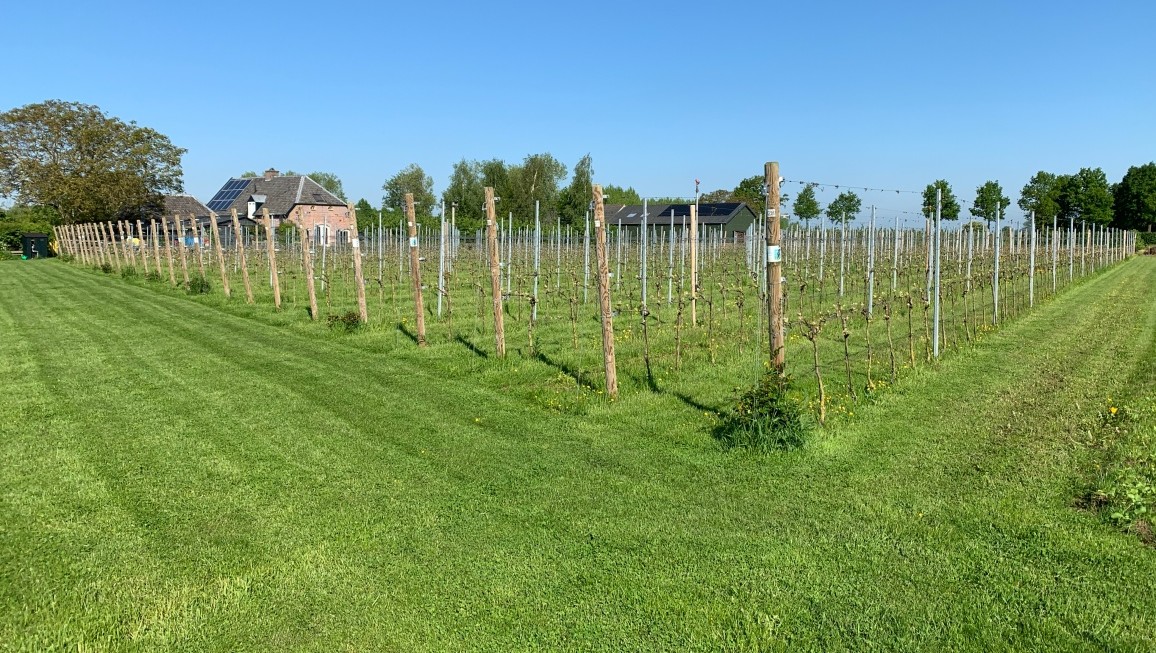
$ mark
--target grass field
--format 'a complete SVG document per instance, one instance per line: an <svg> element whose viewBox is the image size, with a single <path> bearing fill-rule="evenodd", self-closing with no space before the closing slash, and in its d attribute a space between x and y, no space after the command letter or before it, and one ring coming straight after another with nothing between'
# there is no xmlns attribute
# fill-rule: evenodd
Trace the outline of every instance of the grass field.
<svg viewBox="0 0 1156 653"><path fill-rule="evenodd" d="M1082 443L1109 397L1125 397L1156 363L1156 258L1135 259L1084 281L934 368L918 369L795 452L761 456L724 451L708 434L719 394L716 378L672 392L633 391L611 405L545 361L514 356L502 362L438 338L424 352L390 329L344 334L272 313L269 307L224 306L54 262L0 262L0 649L9 650L790 650L1151 650L1156 648L1156 550L1077 506L1096 454Z"/></svg>

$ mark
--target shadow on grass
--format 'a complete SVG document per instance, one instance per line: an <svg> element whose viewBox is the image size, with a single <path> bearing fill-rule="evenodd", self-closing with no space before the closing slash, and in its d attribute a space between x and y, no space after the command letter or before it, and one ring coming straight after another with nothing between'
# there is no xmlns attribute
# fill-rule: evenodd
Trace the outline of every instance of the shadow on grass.
<svg viewBox="0 0 1156 653"><path fill-rule="evenodd" d="M583 379L578 371L564 363L560 363L552 359L543 353L539 352L534 355L535 359L547 365L556 369L570 377L580 386L593 391L598 389L588 381Z"/></svg>
<svg viewBox="0 0 1156 653"><path fill-rule="evenodd" d="M418 339L416 335L411 331L402 323L397 323L397 330L411 340L415 345L418 344Z"/></svg>
<svg viewBox="0 0 1156 653"><path fill-rule="evenodd" d="M476 355L484 359L489 359L489 354L481 349L461 335L458 335L453 339L464 346L470 351Z"/></svg>

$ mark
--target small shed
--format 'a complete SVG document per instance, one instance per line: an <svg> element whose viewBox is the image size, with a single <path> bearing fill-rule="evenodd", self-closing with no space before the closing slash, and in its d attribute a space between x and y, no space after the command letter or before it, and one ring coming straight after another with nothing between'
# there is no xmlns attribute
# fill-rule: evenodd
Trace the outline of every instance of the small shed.
<svg viewBox="0 0 1156 653"><path fill-rule="evenodd" d="M49 248L49 235L42 233L27 233L22 236L22 254L23 258L28 259L45 258L51 256Z"/></svg>

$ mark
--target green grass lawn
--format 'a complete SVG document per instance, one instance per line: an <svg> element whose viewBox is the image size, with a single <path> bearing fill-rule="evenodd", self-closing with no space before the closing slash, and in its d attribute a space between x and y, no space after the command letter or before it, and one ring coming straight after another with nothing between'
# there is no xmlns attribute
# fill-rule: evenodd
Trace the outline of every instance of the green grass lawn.
<svg viewBox="0 0 1156 653"><path fill-rule="evenodd" d="M1127 381L1156 365L1156 259L1142 257L1097 275L932 368L918 369L795 452L761 456L722 450L709 434L719 393L714 380L676 392L632 390L610 405L546 362L513 356L501 362L439 338L424 352L389 329L346 334L272 314L271 307L220 306L54 262L0 262L0 649L7 650L765 650L1151 650L1156 648L1156 550L1077 507L1094 453L1081 443L1109 397L1128 394Z"/></svg>

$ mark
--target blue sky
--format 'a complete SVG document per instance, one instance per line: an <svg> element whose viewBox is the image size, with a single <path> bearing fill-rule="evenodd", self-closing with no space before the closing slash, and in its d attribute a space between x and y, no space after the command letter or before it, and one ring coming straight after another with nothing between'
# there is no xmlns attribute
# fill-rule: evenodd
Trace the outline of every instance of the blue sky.
<svg viewBox="0 0 1156 653"><path fill-rule="evenodd" d="M548 151L569 166L591 152L597 182L632 186L645 196L691 195L696 176L705 190L732 187L743 177L761 173L766 160L779 160L786 179L915 191L937 178L946 178L964 201L987 179L998 179L1014 202L1027 178L1040 169L1061 173L1099 166L1116 182L1129 167L1156 159L1156 48L1152 40L1156 2L1061 2L815 2L361 3L13 3L5 9L7 67L0 88L0 110L53 98L95 104L114 116L153 127L185 149L185 190L206 201L231 174L268 168L337 173L350 197L380 202L382 181L412 161L421 165L442 189L456 160L495 158L517 161L529 153ZM859 191L865 205L877 204L886 215L919 207L915 195ZM818 194L825 204L839 191L828 188Z"/></svg>

